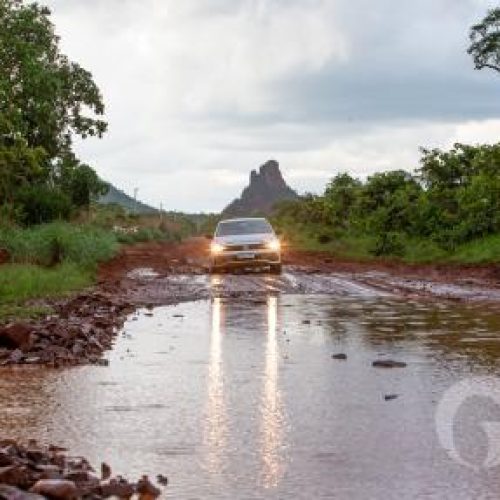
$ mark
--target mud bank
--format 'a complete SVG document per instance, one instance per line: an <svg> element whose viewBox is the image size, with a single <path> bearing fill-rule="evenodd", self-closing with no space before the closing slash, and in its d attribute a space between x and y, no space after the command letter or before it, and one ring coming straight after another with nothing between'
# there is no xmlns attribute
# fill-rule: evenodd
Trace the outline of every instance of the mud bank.
<svg viewBox="0 0 500 500"><path fill-rule="evenodd" d="M101 358L103 352L111 347L117 328L121 326L127 314L134 310L135 306L118 295L96 290L96 291L84 293L65 301L53 304L54 314L38 321L8 324L0 327L0 365L19 364L42 364L55 367L87 363L94 364L104 363Z"/></svg>

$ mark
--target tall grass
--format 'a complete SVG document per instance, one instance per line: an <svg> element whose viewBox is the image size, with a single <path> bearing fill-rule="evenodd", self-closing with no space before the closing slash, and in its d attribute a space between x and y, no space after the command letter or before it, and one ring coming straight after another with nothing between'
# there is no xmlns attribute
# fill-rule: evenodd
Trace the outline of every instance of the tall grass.
<svg viewBox="0 0 500 500"><path fill-rule="evenodd" d="M15 227L0 227L0 249L6 249L12 263L0 266L0 323L11 317L35 316L40 314L40 308L24 304L30 300L58 296L87 287L93 283L98 263L112 258L119 248L119 244L113 232L86 225L78 225L60 222L23 229Z"/></svg>
<svg viewBox="0 0 500 500"><path fill-rule="evenodd" d="M471 263L469 264L482 263L487 263L491 262L496 263L500 263L500 234L492 235L461 245L457 248L450 260L454 262Z"/></svg>
<svg viewBox="0 0 500 500"><path fill-rule="evenodd" d="M47 268L35 265L23 264L10 264L2 266L0 272L0 303L5 304L20 303L32 299L43 297L49 297L63 295L71 291L83 288L90 285L93 280L93 273L89 270L83 268L74 263L65 263L52 268Z"/></svg>
<svg viewBox="0 0 500 500"><path fill-rule="evenodd" d="M94 281L98 264L111 259L117 252L121 243L129 243L172 238L172 234L155 227L141 227L129 234L90 224L73 224L65 222L57 222L23 229L18 227L0 226L0 248L8 252L11 263L0 266L0 323L11 317L34 316L41 314L45 309L25 302L34 299L58 296L87 287Z"/></svg>
<svg viewBox="0 0 500 500"><path fill-rule="evenodd" d="M16 263L33 264L44 266L52 266L62 263L71 263L90 268L100 262L110 259L117 252L119 245L116 237L112 232L87 225L81 226L62 222L58 222L25 229L14 228L10 227L0 228L0 248L6 249L10 255L11 261Z"/></svg>

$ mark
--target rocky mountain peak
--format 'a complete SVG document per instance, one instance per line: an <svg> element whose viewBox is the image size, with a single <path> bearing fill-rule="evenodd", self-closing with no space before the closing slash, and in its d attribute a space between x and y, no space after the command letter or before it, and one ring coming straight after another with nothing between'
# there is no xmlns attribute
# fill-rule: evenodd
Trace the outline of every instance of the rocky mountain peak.
<svg viewBox="0 0 500 500"><path fill-rule="evenodd" d="M280 170L278 162L274 160L270 160L264 164L260 167L258 172L254 170L251 172L250 181L250 185L257 183L260 183L266 186L274 187L280 189L287 188L286 182L285 182Z"/></svg>
<svg viewBox="0 0 500 500"><path fill-rule="evenodd" d="M285 181L280 170L279 163L275 160L269 160L257 170L252 170L250 174L250 183L243 191L240 198L236 199L224 209L223 216L250 216L257 213L269 213L277 202L284 200L294 199L298 198L297 193L288 186Z"/></svg>

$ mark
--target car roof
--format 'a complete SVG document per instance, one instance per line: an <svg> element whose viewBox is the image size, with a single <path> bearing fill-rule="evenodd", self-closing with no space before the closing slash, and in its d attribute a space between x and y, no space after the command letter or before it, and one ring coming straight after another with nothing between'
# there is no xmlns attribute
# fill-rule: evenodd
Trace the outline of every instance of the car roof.
<svg viewBox="0 0 500 500"><path fill-rule="evenodd" d="M253 221L267 221L267 219L262 217L250 217L248 218L238 218L226 219L219 221L219 225L221 223L234 222Z"/></svg>

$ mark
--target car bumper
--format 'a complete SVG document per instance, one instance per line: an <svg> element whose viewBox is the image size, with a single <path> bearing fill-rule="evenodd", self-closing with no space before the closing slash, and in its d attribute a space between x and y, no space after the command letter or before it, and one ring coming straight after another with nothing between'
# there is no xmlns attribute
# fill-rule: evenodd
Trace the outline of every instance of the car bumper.
<svg viewBox="0 0 500 500"><path fill-rule="evenodd" d="M215 267L248 267L252 266L254 267L281 264L281 257L280 252L265 250L250 251L225 252L212 257L212 265Z"/></svg>

